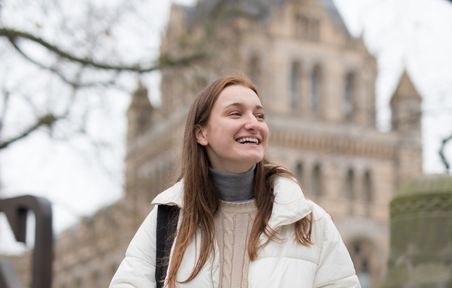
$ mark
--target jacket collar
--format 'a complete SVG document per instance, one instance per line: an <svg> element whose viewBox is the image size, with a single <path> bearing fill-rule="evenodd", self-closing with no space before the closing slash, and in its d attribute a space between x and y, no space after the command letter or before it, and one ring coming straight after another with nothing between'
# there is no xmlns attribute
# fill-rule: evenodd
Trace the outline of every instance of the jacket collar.
<svg viewBox="0 0 452 288"><path fill-rule="evenodd" d="M308 215L312 210L312 203L306 199L298 183L294 180L284 177L278 177L274 183L274 192L275 198L273 206L272 214L267 225L273 230L281 226L292 224Z"/></svg>
<svg viewBox="0 0 452 288"><path fill-rule="evenodd" d="M272 214L269 220L268 226L273 230L281 226L292 224L308 215L312 210L312 202L306 200L298 183L294 180L284 177L279 177L275 180L274 189L275 198L273 206ZM178 181L177 183L155 197L151 204L175 205L181 208L183 207L183 181Z"/></svg>
<svg viewBox="0 0 452 288"><path fill-rule="evenodd" d="M159 194L153 199L152 204L157 205L163 205L178 206L179 208L183 208L183 182L184 181L180 180L179 181L175 183L175 184Z"/></svg>

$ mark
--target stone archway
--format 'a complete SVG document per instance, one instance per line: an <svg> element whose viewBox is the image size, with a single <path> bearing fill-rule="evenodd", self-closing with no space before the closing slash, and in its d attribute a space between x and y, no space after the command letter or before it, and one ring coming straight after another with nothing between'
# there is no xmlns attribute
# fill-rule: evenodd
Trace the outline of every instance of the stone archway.
<svg viewBox="0 0 452 288"><path fill-rule="evenodd" d="M371 219L347 217L339 219L336 223L349 252L355 266L356 271L361 283L362 288L372 288L377 287L382 283L383 277L385 271L388 253L388 230L387 226L380 222Z"/></svg>
<svg viewBox="0 0 452 288"><path fill-rule="evenodd" d="M376 251L375 246L372 242L366 239L357 239L352 241L347 245L353 262L355 267L356 272L361 284L361 288L371 288L375 287L376 278L377 278L378 265L379 265L375 259L375 255L373 255Z"/></svg>

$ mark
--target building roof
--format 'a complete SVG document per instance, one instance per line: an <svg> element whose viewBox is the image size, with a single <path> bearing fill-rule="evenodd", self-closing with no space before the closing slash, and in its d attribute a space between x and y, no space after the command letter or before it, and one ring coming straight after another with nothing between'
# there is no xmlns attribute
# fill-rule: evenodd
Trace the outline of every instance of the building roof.
<svg viewBox="0 0 452 288"><path fill-rule="evenodd" d="M199 0L195 7L193 6L186 6L178 5L185 10L188 23L192 23L197 20L204 18L209 13L216 9L220 8L224 5L236 5L240 11L258 19L267 20L271 15L271 9L275 7L281 7L287 0ZM333 22L346 36L351 37L351 36L337 7L333 0L318 0L323 5L330 16Z"/></svg>
<svg viewBox="0 0 452 288"><path fill-rule="evenodd" d="M333 0L320 0L320 1L324 6L327 10L334 24L342 30L347 36L351 36L348 29L345 24L345 23L336 6Z"/></svg>
<svg viewBox="0 0 452 288"><path fill-rule="evenodd" d="M409 98L411 99L415 99L419 101L423 100L422 99L410 78L406 69L405 69L401 75L400 79L399 80L398 85L391 99L391 104L396 103L394 102Z"/></svg>

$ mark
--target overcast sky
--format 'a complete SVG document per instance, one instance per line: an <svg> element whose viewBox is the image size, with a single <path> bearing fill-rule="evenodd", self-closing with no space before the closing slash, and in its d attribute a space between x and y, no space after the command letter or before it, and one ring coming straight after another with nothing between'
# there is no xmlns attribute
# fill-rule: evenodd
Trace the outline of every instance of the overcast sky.
<svg viewBox="0 0 452 288"><path fill-rule="evenodd" d="M424 117L423 121L424 173L431 173L443 171L437 152L441 139L452 133L452 24L452 5L445 0L335 0L351 33L356 36L363 35L369 49L378 59L377 99L378 119L382 130L388 129L389 121L388 102L402 71L405 67L423 98ZM30 193L47 197L52 201L54 209L55 229L59 231L76 222L81 217L90 215L100 207L116 201L123 195L123 168L125 129L125 111L128 101L125 97L117 97L107 116L112 122L108 125L115 128L109 137L114 145L106 154L107 162L98 160L98 151L91 151L90 144L84 140L75 138L70 143L50 140L46 131L39 131L0 154L1 175L3 194L9 196L24 193ZM169 4L165 1L148 1L147 8L141 11L153 20L152 39L156 48L167 19ZM154 75L144 79L150 90L153 101L158 102L158 78ZM11 247L5 244L12 235L4 234L3 223L0 238L1 247ZM452 161L452 146L446 151ZM190 5L193 1L186 0L178 2Z"/></svg>

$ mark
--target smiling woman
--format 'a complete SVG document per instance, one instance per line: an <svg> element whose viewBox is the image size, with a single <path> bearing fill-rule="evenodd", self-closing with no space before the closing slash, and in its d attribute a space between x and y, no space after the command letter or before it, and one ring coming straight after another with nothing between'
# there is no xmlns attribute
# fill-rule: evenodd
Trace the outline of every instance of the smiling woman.
<svg viewBox="0 0 452 288"><path fill-rule="evenodd" d="M208 123L203 127L198 127L195 132L198 143L205 147L212 168L219 170L238 173L247 171L254 165L263 159L269 132L268 127L264 119L264 110L260 100L255 91L247 87L239 85L232 85L225 88L219 95L212 109Z"/></svg>
<svg viewBox="0 0 452 288"><path fill-rule="evenodd" d="M248 80L240 77L229 76L215 81L201 92L192 105L187 118L185 129L180 180L174 185L157 196L152 203L157 205L144 221L131 242L124 258L111 282L110 287L226 287L360 287L350 257L340 236L329 215L320 207L305 198L292 173L286 169L268 162L264 156L268 142L269 130L265 120L264 109L255 85ZM162 230L163 207L175 207L180 213L174 234L166 224ZM168 249L161 249L161 240Z"/></svg>

